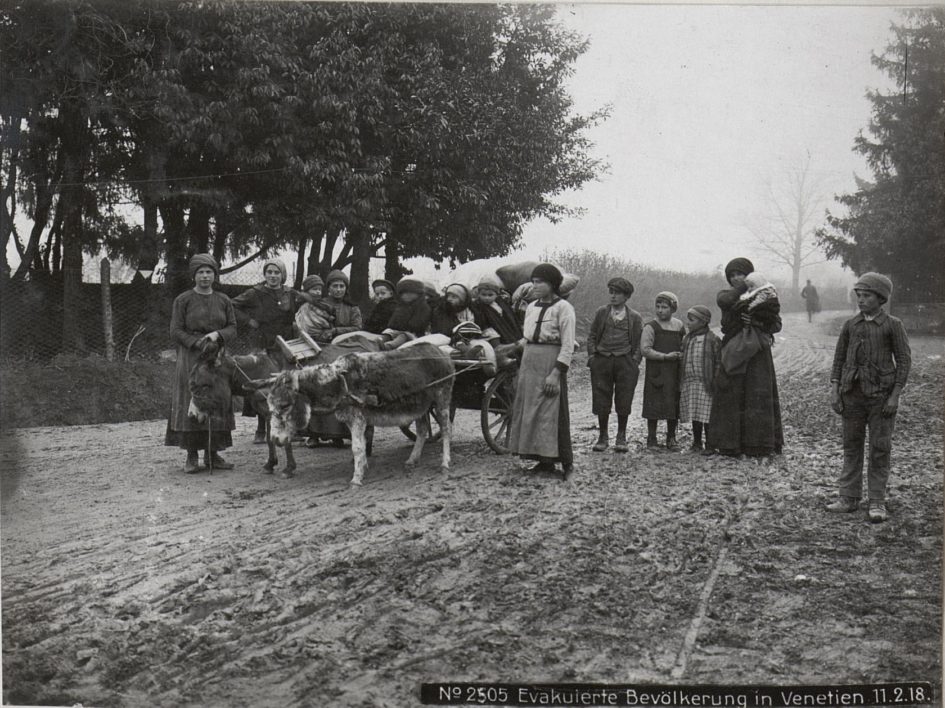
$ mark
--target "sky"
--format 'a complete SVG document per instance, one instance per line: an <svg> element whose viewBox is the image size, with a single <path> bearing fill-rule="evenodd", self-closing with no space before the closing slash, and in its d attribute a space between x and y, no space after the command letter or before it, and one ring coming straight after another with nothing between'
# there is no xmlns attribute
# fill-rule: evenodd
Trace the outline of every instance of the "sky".
<svg viewBox="0 0 945 708"><path fill-rule="evenodd" d="M558 197L566 206L583 209L583 215L552 224L543 218L526 225L520 248L511 257L534 259L545 253L581 247L645 264L688 271L713 271L736 255L749 256L772 279L789 275L754 245L748 227L772 213L766 186L780 193L787 171L803 166L808 159L829 207L834 194L855 190L854 174L870 176L863 159L852 151L854 138L869 122L871 105L866 97L867 88L889 88L885 75L871 65L871 51L882 52L891 38L890 25L899 14L890 6L788 6L581 4L558 4L558 21L590 40L589 50L577 60L569 85L575 112L584 115L609 105L610 117L588 133L594 144L592 155L610 164L600 179ZM814 267L805 277L853 282L853 275L833 263ZM430 262L413 259L406 264L418 275L440 281L447 276ZM381 276L382 262L373 262L372 276Z"/></svg>
<svg viewBox="0 0 945 708"><path fill-rule="evenodd" d="M830 207L834 194L855 190L854 175L870 176L863 159L852 151L854 137L868 125L871 106L865 95L868 88L888 88L887 78L871 64L871 51L883 52L891 37L890 24L899 17L892 7L739 6L682 6L575 4L559 6L560 22L590 39L590 49L577 61L570 86L576 113L587 113L610 104L611 117L589 133L595 145L593 154L609 163L611 169L597 181L560 197L563 204L584 209L584 216L553 224L542 218L525 227L521 254L540 257L541 252L582 247L643 263L682 270L710 271L737 255L746 255L775 275L787 275L754 246L748 226L771 212L767 184L778 194L788 171L810 162L810 169L823 188L825 205ZM814 272L834 276L842 271L835 265Z"/></svg>

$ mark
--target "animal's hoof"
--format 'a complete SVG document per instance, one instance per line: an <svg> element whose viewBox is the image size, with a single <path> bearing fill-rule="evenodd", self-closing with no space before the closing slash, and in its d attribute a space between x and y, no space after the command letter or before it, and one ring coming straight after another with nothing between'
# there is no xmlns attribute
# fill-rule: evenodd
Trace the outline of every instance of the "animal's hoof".
<svg viewBox="0 0 945 708"><path fill-rule="evenodd" d="M442 465L440 468L441 472L445 473L449 472L450 468L450 466L448 465Z"/></svg>
<svg viewBox="0 0 945 708"><path fill-rule="evenodd" d="M286 479L293 478L295 475L294 471L290 470L283 470L280 474L281 477Z"/></svg>
<svg viewBox="0 0 945 708"><path fill-rule="evenodd" d="M264 466L263 470L263 474L272 474L274 473L274 469L270 467L266 466Z"/></svg>
<svg viewBox="0 0 945 708"><path fill-rule="evenodd" d="M359 490L362 486L362 483L352 481L349 485L349 491L355 492Z"/></svg>
<svg viewBox="0 0 945 708"><path fill-rule="evenodd" d="M416 461L406 460L404 464L405 468L409 469L413 469L417 467L417 463Z"/></svg>

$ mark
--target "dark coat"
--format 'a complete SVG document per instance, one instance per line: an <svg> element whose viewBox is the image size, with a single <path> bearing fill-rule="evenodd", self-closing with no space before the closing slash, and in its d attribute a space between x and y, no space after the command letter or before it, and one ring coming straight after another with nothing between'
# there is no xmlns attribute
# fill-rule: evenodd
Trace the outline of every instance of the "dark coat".
<svg viewBox="0 0 945 708"><path fill-rule="evenodd" d="M409 332L419 337L425 335L430 325L431 315L431 309L424 298L420 297L412 303L405 303L399 300L388 324L388 328L397 331Z"/></svg>
<svg viewBox="0 0 945 708"><path fill-rule="evenodd" d="M388 328L393 314L399 303L395 299L391 298L376 303L370 314L365 321L364 325L364 329L369 332L376 334L381 334L384 330Z"/></svg>

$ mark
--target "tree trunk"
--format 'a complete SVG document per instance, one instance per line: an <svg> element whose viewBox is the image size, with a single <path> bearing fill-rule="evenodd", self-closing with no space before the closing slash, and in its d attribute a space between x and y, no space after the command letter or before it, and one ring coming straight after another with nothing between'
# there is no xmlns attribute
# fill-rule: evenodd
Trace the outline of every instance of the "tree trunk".
<svg viewBox="0 0 945 708"><path fill-rule="evenodd" d="M398 244L393 228L386 234L385 245L385 278L391 282L396 283L405 275L406 271L401 264Z"/></svg>
<svg viewBox="0 0 945 708"><path fill-rule="evenodd" d="M82 251L83 237L83 179L89 152L88 119L80 107L68 106L60 110L63 128L61 146L63 157L63 188L59 198L57 209L64 209L62 232L63 256L62 268L63 274L63 300L62 351L81 353L85 350L80 314L83 255Z"/></svg>
<svg viewBox="0 0 945 708"><path fill-rule="evenodd" d="M194 253L208 253L210 241L210 229L209 225L210 213L209 209L203 204L195 204L190 208L187 223L187 229L190 239L190 250Z"/></svg>
<svg viewBox="0 0 945 708"><path fill-rule="evenodd" d="M164 227L166 268L165 281L165 290L167 297L171 300L190 286L188 269L183 208L175 204L168 203L160 205L159 210Z"/></svg>
<svg viewBox="0 0 945 708"><path fill-rule="evenodd" d="M352 249L352 258L350 276L349 296L355 304L362 306L367 304L369 297L369 277L370 261L372 253L369 233L364 228L348 229L347 240Z"/></svg>
<svg viewBox="0 0 945 708"><path fill-rule="evenodd" d="M320 261L319 270L319 274L324 280L332 268L333 262L333 254L335 246L340 235L340 231L336 227L331 226L326 233L324 250Z"/></svg>
<svg viewBox="0 0 945 708"><path fill-rule="evenodd" d="M312 238L312 245L308 257L306 275L314 274L318 274L320 263L320 252L325 233L325 227L321 225L316 228Z"/></svg>
<svg viewBox="0 0 945 708"><path fill-rule="evenodd" d="M297 245L297 253L295 275L293 286L296 290L301 290L302 282L305 276L305 253L308 241L308 237L304 235L299 238Z"/></svg>
<svg viewBox="0 0 945 708"><path fill-rule="evenodd" d="M5 277L9 276L11 271L7 257L7 247L14 228L14 221L16 217L16 196L17 168L21 138L22 118L16 117L5 126L3 133L3 145L8 147L9 155L5 162L4 169L0 171L0 178L6 176L6 181L0 185L0 234L0 274ZM9 201L9 211L6 206Z"/></svg>

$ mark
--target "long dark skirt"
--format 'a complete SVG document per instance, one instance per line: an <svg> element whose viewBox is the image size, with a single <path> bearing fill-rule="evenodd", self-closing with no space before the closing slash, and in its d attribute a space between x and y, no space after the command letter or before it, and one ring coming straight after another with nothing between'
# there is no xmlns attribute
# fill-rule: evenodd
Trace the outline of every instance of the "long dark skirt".
<svg viewBox="0 0 945 708"><path fill-rule="evenodd" d="M731 377L721 371L717 377L706 441L707 445L725 454L759 456L781 453L783 446L783 432L779 399L775 372L770 347L765 347L749 361L745 374Z"/></svg>

